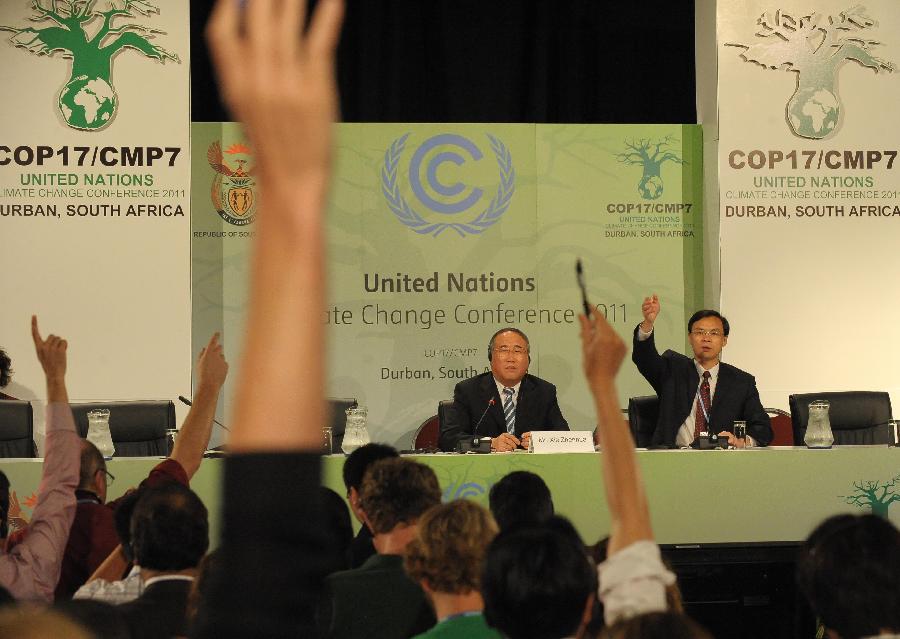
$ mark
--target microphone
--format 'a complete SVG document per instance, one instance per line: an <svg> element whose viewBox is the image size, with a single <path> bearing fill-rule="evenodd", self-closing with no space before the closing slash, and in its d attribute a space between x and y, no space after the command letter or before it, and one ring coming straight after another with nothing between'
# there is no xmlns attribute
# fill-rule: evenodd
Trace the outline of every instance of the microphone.
<svg viewBox="0 0 900 639"><path fill-rule="evenodd" d="M183 396L178 396L178 399L185 404L190 407L192 406L192 402ZM216 424L226 431L230 433L230 429L214 418L213 421Z"/></svg>
<svg viewBox="0 0 900 639"><path fill-rule="evenodd" d="M488 402L487 406L484 411L477 423L473 431L473 440L477 439L477 435L478 429L480 425L484 419L487 413L490 409L496 403L494 398L490 398Z"/></svg>

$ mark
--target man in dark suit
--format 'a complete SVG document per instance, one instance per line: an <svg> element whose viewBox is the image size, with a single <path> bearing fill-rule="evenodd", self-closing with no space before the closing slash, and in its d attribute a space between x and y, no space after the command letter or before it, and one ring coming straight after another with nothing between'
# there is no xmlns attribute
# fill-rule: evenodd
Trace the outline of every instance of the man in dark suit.
<svg viewBox="0 0 900 639"><path fill-rule="evenodd" d="M441 426L439 445L442 450L455 451L458 442L473 437L476 427L478 437L491 437L491 451L510 451L520 447L528 449L532 430L568 430L568 424L561 414L554 385L527 373L530 362L530 346L527 336L516 328L507 327L495 332L488 345L488 357L491 364L491 372L481 374L457 384L454 391L454 408L450 410Z"/></svg>
<svg viewBox="0 0 900 639"><path fill-rule="evenodd" d="M688 334L694 357L690 358L670 350L659 355L654 341L653 326L660 309L659 298L655 295L645 298L642 307L644 321L635 328L632 359L641 373L653 387L659 397L660 403L658 423L651 441L651 445L690 446L701 432L709 432L728 439L730 445L737 447L768 444L773 437L770 419L762 406L753 376L733 366L720 362L721 351L727 342L730 329L727 319L714 310L698 310L688 321ZM736 438L733 433L733 421L746 421L747 438Z"/></svg>
<svg viewBox="0 0 900 639"><path fill-rule="evenodd" d="M208 548L208 513L197 494L178 482L169 482L160 486L146 489L139 499L131 519L132 553L136 564L140 566L145 589L137 599L119 606L128 624L132 639L151 639L188 635L186 616L187 601L198 564Z"/></svg>

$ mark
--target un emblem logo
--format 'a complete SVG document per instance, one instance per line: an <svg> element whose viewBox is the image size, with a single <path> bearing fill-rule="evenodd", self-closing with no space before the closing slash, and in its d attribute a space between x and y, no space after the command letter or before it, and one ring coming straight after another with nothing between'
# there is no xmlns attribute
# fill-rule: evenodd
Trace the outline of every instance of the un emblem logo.
<svg viewBox="0 0 900 639"><path fill-rule="evenodd" d="M409 185L416 198L425 208L439 215L461 215L468 212L466 221L431 221L422 217L403 196L399 184L399 166L410 132L395 140L385 152L381 175L382 191L393 214L403 225L419 234L437 236L450 228L462 236L480 234L498 222L509 206L515 190L515 172L509 150L501 141L490 134L486 135L499 169L499 182L496 193L485 209L478 206L485 193L481 188L467 186L459 182L447 185L438 178L438 171L445 162L460 166L469 161L477 162L483 158L483 153L475 143L463 136L447 133L434 136L424 141L415 151L410 160L408 174Z"/></svg>

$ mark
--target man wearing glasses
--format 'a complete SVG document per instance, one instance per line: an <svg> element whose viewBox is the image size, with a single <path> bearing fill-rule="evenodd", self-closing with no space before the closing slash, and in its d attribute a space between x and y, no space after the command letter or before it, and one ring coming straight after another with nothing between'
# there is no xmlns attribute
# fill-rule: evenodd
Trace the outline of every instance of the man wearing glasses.
<svg viewBox="0 0 900 639"><path fill-rule="evenodd" d="M519 329L507 327L499 330L491 338L488 345L488 354L491 370L457 384L454 391L454 410L449 411L441 427L439 444L442 450L449 451L455 450L458 442L474 437L491 437L491 451L506 452L520 448L529 449L532 430L568 430L568 424L560 412L555 385L527 373L530 362L530 346L527 336Z"/></svg>
<svg viewBox="0 0 900 639"><path fill-rule="evenodd" d="M721 351L727 342L730 328L727 319L715 310L699 310L690 317L687 327L693 359L668 349L660 356L655 345L653 326L660 310L659 298L655 295L644 299L642 306L643 322L635 328L632 358L641 373L653 387L660 399L659 418L651 442L655 446L684 447L693 445L702 431L728 438L729 445L738 447L767 445L773 438L770 420L762 406L753 376L733 366L720 362ZM734 421L745 421L747 436L739 439L732 433Z"/></svg>

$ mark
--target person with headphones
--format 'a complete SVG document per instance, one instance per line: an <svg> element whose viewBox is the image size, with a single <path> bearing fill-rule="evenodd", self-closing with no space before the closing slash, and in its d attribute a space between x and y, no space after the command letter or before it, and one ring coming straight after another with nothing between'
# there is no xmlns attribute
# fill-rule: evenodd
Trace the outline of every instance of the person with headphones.
<svg viewBox="0 0 900 639"><path fill-rule="evenodd" d="M491 370L458 383L454 391L454 410L449 410L441 427L439 443L441 450L448 451L456 450L458 442L476 437L491 437L491 450L499 452L513 451L518 448L529 449L532 430L570 430L560 410L555 385L527 373L530 362L530 345L527 337L521 330L506 326L495 333L488 344L488 354Z"/></svg>

